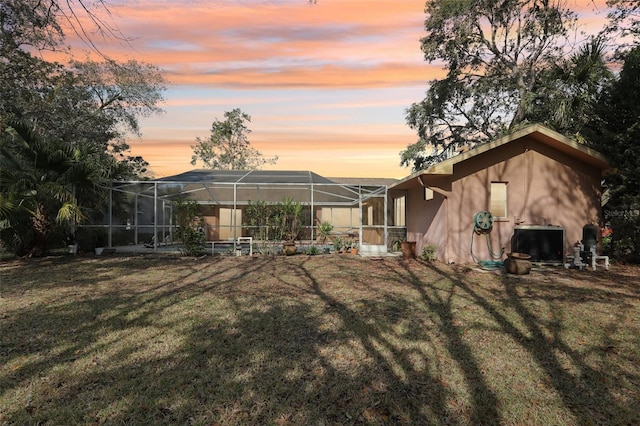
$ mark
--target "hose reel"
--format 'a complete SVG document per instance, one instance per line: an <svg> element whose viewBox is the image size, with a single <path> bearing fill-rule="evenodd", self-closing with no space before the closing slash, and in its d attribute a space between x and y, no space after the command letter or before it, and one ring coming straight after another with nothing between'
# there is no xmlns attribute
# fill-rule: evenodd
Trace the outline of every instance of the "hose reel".
<svg viewBox="0 0 640 426"><path fill-rule="evenodd" d="M493 215L488 211L482 211L474 214L474 231L478 233L487 233L491 231L493 225L494 219Z"/></svg>
<svg viewBox="0 0 640 426"><path fill-rule="evenodd" d="M470 252L473 259L478 263L484 266L491 265L495 266L502 262L490 261L480 261L475 255L473 250L474 240L474 234L483 234L485 235L488 252L493 259L501 259L504 253L504 249L503 247L499 253L494 253L491 246L490 235L494 221L494 216L488 211L482 211L475 214L473 220L473 228L471 238Z"/></svg>

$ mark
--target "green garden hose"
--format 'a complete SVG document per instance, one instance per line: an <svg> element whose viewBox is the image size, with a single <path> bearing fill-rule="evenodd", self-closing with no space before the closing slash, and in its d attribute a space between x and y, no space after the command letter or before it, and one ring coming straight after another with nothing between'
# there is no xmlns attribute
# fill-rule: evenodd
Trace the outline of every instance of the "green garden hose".
<svg viewBox="0 0 640 426"><path fill-rule="evenodd" d="M488 249L490 254L494 260L486 260L482 261L478 259L475 255L473 251L474 236L477 231L474 225L472 232L470 250L471 255L475 262L479 264L483 269L491 270L495 270L504 267L504 262L501 260L496 260L501 258L504 253L504 247L497 256L492 249L488 232L484 232Z"/></svg>

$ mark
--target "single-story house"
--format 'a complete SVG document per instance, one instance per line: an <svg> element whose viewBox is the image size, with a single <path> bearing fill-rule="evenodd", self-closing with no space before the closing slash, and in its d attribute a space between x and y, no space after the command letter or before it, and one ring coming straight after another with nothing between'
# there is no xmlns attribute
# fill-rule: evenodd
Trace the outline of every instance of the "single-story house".
<svg viewBox="0 0 640 426"><path fill-rule="evenodd" d="M108 228L109 246L139 244L152 238L156 241L170 241L175 225L172 211L175 200L190 200L199 204L207 240L227 240L252 235L252 228L246 221L246 210L252 201L278 202L288 197L304 205L302 240L315 241L317 229L321 222L331 222L336 232L349 234L358 240L362 254L381 254L393 249L400 240L416 241L415 252L419 256L426 245L435 246L438 260L460 263L499 259L511 251L531 253L534 261L550 261L561 263L576 241L582 239L583 226L593 223L601 225L601 178L608 165L603 155L537 123L494 141L456 155L400 180L354 178L348 179L326 178L309 171L255 170L251 171L195 170L156 180L112 183L111 197L120 197L117 210L110 207L103 222L95 225Z"/></svg>
<svg viewBox="0 0 640 426"><path fill-rule="evenodd" d="M533 252L537 261L563 261L565 254L570 253L575 242L582 239L583 227L587 224L602 225L601 208L601 179L608 166L606 159L599 153L569 138L538 124L534 124L509 135L467 151L411 175L391 185L389 191L406 191L406 221L407 239L415 242L418 255L426 245L436 246L438 260L460 263L497 259L511 251Z"/></svg>
<svg viewBox="0 0 640 426"><path fill-rule="evenodd" d="M318 227L324 222L332 223L334 235L358 241L362 253L379 254L387 251L387 241L404 237L404 227L394 227L387 201L389 197L387 188L396 179L380 179L326 178L310 171L260 170L215 170L204 169L191 171L155 180L118 182L112 182L111 199L118 198L100 224L93 224L108 229L109 246L139 245L146 241L172 242L175 227L173 207L177 200L197 202L203 232L207 241L214 242L234 240L256 234L255 226L247 221L247 211L254 202L277 203L289 198L302 204L301 232L297 237L306 242L317 241ZM404 208L401 213L404 220Z"/></svg>

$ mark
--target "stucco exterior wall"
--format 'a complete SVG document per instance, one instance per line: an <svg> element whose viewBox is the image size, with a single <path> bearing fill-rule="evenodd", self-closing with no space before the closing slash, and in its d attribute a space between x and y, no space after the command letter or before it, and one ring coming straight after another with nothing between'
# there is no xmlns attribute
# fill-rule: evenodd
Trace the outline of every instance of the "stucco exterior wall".
<svg viewBox="0 0 640 426"><path fill-rule="evenodd" d="M446 200L443 195L434 192L434 199L428 201L424 200L424 191L409 191L407 202L407 241L416 241L416 255L420 255L424 246L428 244L435 245L437 249L436 257L444 259L446 257L447 239Z"/></svg>
<svg viewBox="0 0 640 426"><path fill-rule="evenodd" d="M601 223L600 193L600 175L601 171L534 139L525 137L468 159L455 165L453 175L445 176L427 176L422 182L442 192L429 201L423 201L423 190L418 186L410 192L407 229L409 238L417 241L416 249L419 254L425 244L435 244L438 248L438 259L449 262L466 263L474 261L470 251L473 227L473 216L480 211L489 210L491 182L503 182L507 184L507 217L495 220L490 237L491 248L494 253L511 251L511 239L516 225L560 225L566 230L565 253L569 253L574 242L582 238L582 227L588 223ZM475 235L473 247L475 256L481 260L491 260L491 256L484 236Z"/></svg>

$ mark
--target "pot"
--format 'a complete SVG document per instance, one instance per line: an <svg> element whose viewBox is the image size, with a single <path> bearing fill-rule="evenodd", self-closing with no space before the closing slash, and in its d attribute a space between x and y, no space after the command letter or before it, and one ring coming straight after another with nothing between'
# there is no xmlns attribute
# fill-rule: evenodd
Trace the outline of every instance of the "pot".
<svg viewBox="0 0 640 426"><path fill-rule="evenodd" d="M416 242L414 241L403 241L399 244L401 245L401 250L403 257L403 259L415 259L415 252Z"/></svg>
<svg viewBox="0 0 640 426"><path fill-rule="evenodd" d="M288 256L296 254L297 250L297 245L296 247L295 243L284 243L283 246L283 253Z"/></svg>
<svg viewBox="0 0 640 426"><path fill-rule="evenodd" d="M505 270L509 273L517 275L524 275L529 274L532 267L530 260L531 256L527 254L521 253L509 253L507 258L504 262Z"/></svg>

